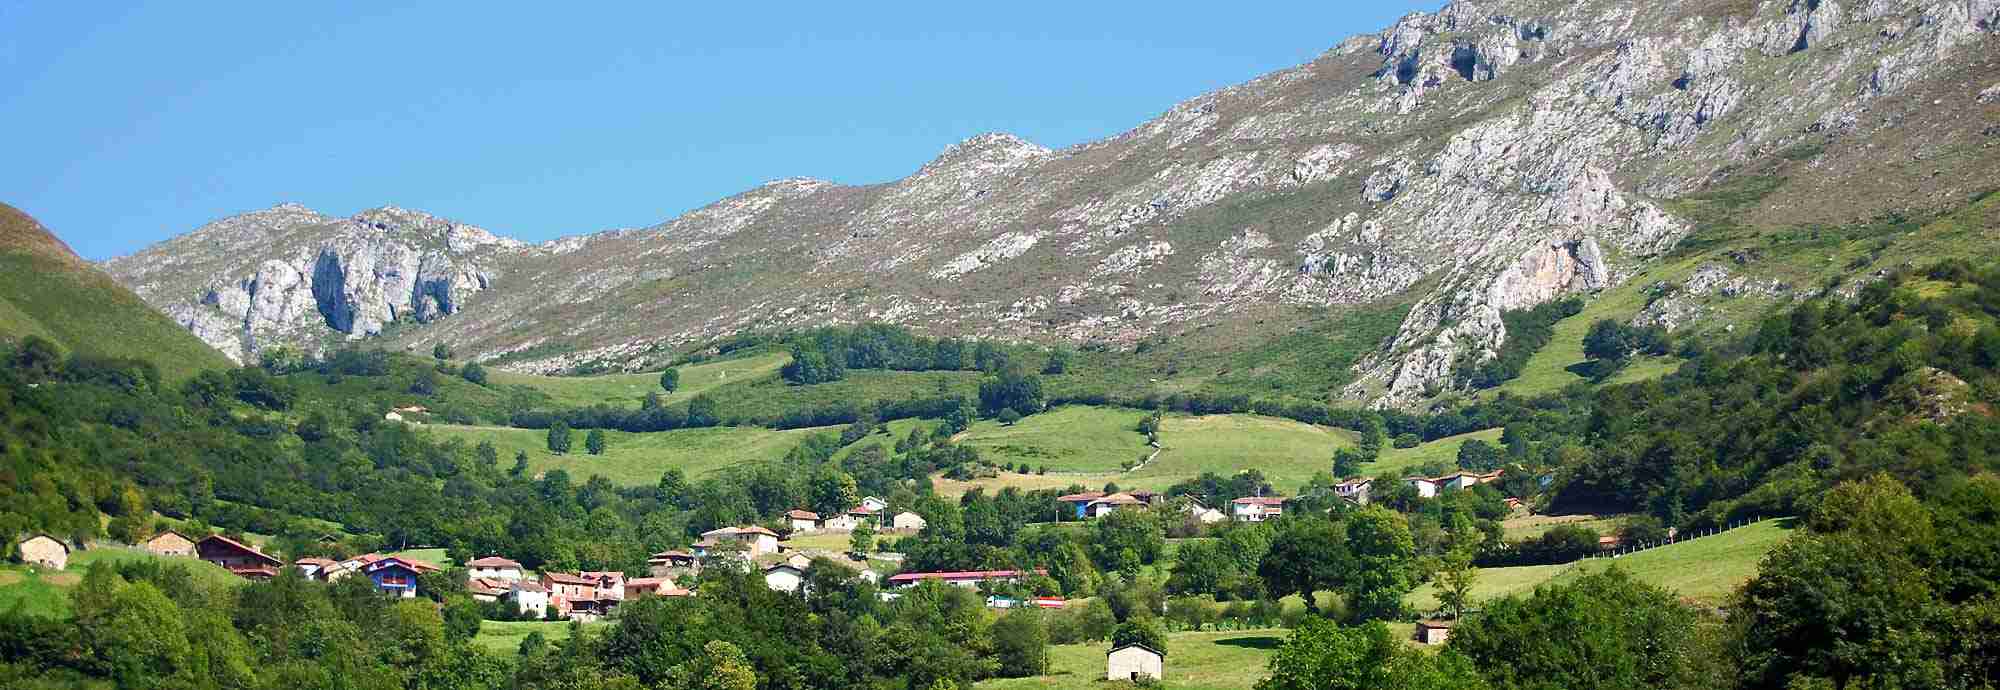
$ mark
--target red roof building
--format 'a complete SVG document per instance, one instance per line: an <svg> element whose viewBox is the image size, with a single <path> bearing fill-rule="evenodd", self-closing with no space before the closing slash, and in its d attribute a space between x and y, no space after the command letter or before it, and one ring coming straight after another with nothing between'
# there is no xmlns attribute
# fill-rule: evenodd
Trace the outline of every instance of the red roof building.
<svg viewBox="0 0 2000 690"><path fill-rule="evenodd" d="M224 536L214 535L197 542L195 550L200 559L220 566L246 579L268 579L275 576L278 569L284 565L281 561L252 547Z"/></svg>
<svg viewBox="0 0 2000 690"><path fill-rule="evenodd" d="M923 580L935 580L959 586L972 587L983 582L1014 582L1031 573L1015 570L992 570L990 571L966 571L915 573L904 573L892 576L887 581L890 586L899 587L913 586ZM1047 575L1047 570L1034 570L1033 575Z"/></svg>

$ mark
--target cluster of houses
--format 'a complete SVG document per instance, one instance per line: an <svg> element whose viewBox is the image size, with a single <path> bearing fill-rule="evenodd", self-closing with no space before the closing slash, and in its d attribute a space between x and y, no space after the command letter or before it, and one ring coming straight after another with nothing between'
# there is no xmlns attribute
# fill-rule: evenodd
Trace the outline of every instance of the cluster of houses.
<svg viewBox="0 0 2000 690"><path fill-rule="evenodd" d="M880 529L919 531L927 526L925 519L914 512L905 511L885 516L888 506L885 500L872 496L862 498L859 504L837 515L823 515L802 509L789 510L785 515L786 523L794 533L831 532L850 532L864 525Z"/></svg>

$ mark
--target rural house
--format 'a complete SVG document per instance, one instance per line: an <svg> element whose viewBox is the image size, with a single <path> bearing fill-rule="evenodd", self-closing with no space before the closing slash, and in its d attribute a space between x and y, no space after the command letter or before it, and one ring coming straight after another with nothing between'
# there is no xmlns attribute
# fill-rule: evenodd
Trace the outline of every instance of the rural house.
<svg viewBox="0 0 2000 690"><path fill-rule="evenodd" d="M702 540L695 544L695 555L705 558L710 556L711 552L727 543L741 544L744 555L750 558L775 553L779 550L777 533L760 526L722 528L702 533Z"/></svg>
<svg viewBox="0 0 2000 690"><path fill-rule="evenodd" d="M293 566L298 568L307 579L316 580L325 580L338 566L337 562L327 558L317 557L305 557L294 560Z"/></svg>
<svg viewBox="0 0 2000 690"><path fill-rule="evenodd" d="M871 514L880 512L887 509L888 505L886 501L880 498L873 496L867 496L861 499L859 507L864 509Z"/></svg>
<svg viewBox="0 0 2000 690"><path fill-rule="evenodd" d="M1138 681L1143 678L1158 680L1163 677L1163 666L1164 654L1145 645L1133 643L1114 648L1107 653L1107 666L1106 681Z"/></svg>
<svg viewBox="0 0 2000 690"><path fill-rule="evenodd" d="M472 560L466 563L469 578L479 578L510 581L517 581L522 579L524 570L521 564L510 559L495 555Z"/></svg>
<svg viewBox="0 0 2000 690"><path fill-rule="evenodd" d="M936 580L952 585L971 588L987 582L1000 582L1013 583L1028 575L1046 575L1048 571L1039 569L1031 573L1014 570L902 573L888 578L888 586L897 588L910 587L926 580Z"/></svg>
<svg viewBox="0 0 2000 690"><path fill-rule="evenodd" d="M1366 478L1354 478L1340 482L1334 486L1334 493L1339 497L1364 506L1369 503L1373 480Z"/></svg>
<svg viewBox="0 0 2000 690"><path fill-rule="evenodd" d="M787 512L785 517L792 530L800 533L813 531L819 528L821 521L820 516L816 513L800 509L795 509Z"/></svg>
<svg viewBox="0 0 2000 690"><path fill-rule="evenodd" d="M672 579L663 577L632 578L626 582L626 596L631 599L635 599L650 596L679 597L692 596L690 591L676 587Z"/></svg>
<svg viewBox="0 0 2000 690"><path fill-rule="evenodd" d="M1083 515L1088 518L1096 518L1123 509L1146 506L1145 502L1129 494L1123 493L1114 493L1092 500L1084 506Z"/></svg>
<svg viewBox="0 0 2000 690"><path fill-rule="evenodd" d="M1431 498L1436 496L1439 488L1437 481L1426 477L1415 476L1406 478L1402 481L1416 489L1419 498Z"/></svg>
<svg viewBox="0 0 2000 690"><path fill-rule="evenodd" d="M22 541L16 546L22 562L39 567L56 570L62 570L66 568L70 547L63 541L44 533L37 533Z"/></svg>
<svg viewBox="0 0 2000 690"><path fill-rule="evenodd" d="M362 572L373 582L378 590L402 598L414 598L417 593L419 576L425 571L413 562L396 557L384 557L370 562L363 566Z"/></svg>
<svg viewBox="0 0 2000 690"><path fill-rule="evenodd" d="M549 601L548 589L540 583L530 580L514 581L510 590L502 598L514 604L517 611L522 614L531 614L538 619L546 618Z"/></svg>
<svg viewBox="0 0 2000 690"><path fill-rule="evenodd" d="M927 527L927 522L921 515L908 511L895 514L892 519L891 527L896 530L920 531Z"/></svg>
<svg viewBox="0 0 2000 690"><path fill-rule="evenodd" d="M554 606L560 614L572 620L584 622L592 622L611 612L622 600L600 590L599 585L608 583L604 577L593 578L575 574L543 572L542 583L548 590L548 604Z"/></svg>
<svg viewBox="0 0 2000 690"><path fill-rule="evenodd" d="M193 540L173 530L169 530L158 533L144 542L144 547L147 551L156 555L174 557L192 557L195 553Z"/></svg>
<svg viewBox="0 0 2000 690"><path fill-rule="evenodd" d="M805 572L800 568L789 563L778 563L764 569L764 578L767 585L771 590L791 593L798 592L804 584Z"/></svg>
<svg viewBox="0 0 2000 690"><path fill-rule="evenodd" d="M195 548L199 558L222 567L239 576L248 579L268 579L275 576L283 563L279 560L249 546L224 536L214 535L197 542Z"/></svg>
<svg viewBox="0 0 2000 690"><path fill-rule="evenodd" d="M667 577L676 571L693 569L696 564L696 558L693 553L677 550L671 550L652 555L648 560L649 574L655 577Z"/></svg>
<svg viewBox="0 0 2000 690"><path fill-rule="evenodd" d="M1081 493L1058 496L1057 501L1070 505L1074 511L1074 517L1079 520L1088 518L1087 508L1093 502L1105 496L1104 492L1085 492Z"/></svg>
<svg viewBox="0 0 2000 690"><path fill-rule="evenodd" d="M613 571L584 571L578 574L584 578L594 580L600 597L619 600L624 599L626 579L624 573Z"/></svg>
<svg viewBox="0 0 2000 690"><path fill-rule="evenodd" d="M1285 498L1273 496L1240 497L1232 501L1231 518L1238 522L1260 522L1281 517Z"/></svg>
<svg viewBox="0 0 2000 690"><path fill-rule="evenodd" d="M1415 639L1419 642L1426 645L1437 645L1444 644L1448 639L1454 623L1452 621L1426 620L1417 622L1415 633Z"/></svg>

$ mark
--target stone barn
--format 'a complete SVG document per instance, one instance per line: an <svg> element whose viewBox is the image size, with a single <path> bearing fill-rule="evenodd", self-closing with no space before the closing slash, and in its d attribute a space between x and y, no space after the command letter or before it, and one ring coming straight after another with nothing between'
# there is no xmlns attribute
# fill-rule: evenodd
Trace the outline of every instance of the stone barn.
<svg viewBox="0 0 2000 690"><path fill-rule="evenodd" d="M1417 641L1426 645L1437 645L1444 644L1448 639L1453 625L1452 621L1427 620L1417 622L1415 636Z"/></svg>
<svg viewBox="0 0 2000 690"><path fill-rule="evenodd" d="M155 535L146 541L144 545L147 551L154 554L164 556L192 557L195 553L195 544L191 539L175 531L169 530Z"/></svg>
<svg viewBox="0 0 2000 690"><path fill-rule="evenodd" d="M1163 653L1141 644L1128 644L1112 649L1107 655L1107 680L1116 681L1121 680L1136 681L1143 677L1158 680L1163 678Z"/></svg>
<svg viewBox="0 0 2000 690"><path fill-rule="evenodd" d="M22 562L39 567L57 570L65 569L70 551L70 547L62 541L48 535L38 533L20 542L17 548Z"/></svg>

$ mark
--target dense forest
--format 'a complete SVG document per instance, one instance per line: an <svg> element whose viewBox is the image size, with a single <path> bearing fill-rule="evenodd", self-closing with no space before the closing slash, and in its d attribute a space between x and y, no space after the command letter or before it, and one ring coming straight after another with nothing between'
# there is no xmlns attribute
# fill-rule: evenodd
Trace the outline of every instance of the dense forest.
<svg viewBox="0 0 2000 690"><path fill-rule="evenodd" d="M294 577L220 590L158 565L93 569L73 591L72 621L7 611L0 619L0 680L35 688L105 681L123 687L584 687L931 688L1042 672L1048 645L1231 622L1296 628L1274 659L1269 687L1992 687L2000 654L2000 487L1994 405L2000 398L2000 268L1949 261L1793 305L1732 339L1677 339L1685 365L1655 382L1572 388L1535 399L1499 394L1446 402L1422 412L1360 411L1318 403L1199 397L1088 401L1051 397L1038 380L1063 374L1059 354L1035 362L882 329L830 329L782 341L827 369L955 366L983 371L977 397L926 394L851 408L841 431L809 435L784 457L693 480L672 469L647 488L527 470L526 461L384 420L380 406L335 393L357 382L422 395L444 365L358 349L203 374L171 386L145 361L74 356L32 337L0 352L0 535L46 531L74 541L141 539L161 516L192 532L265 533L284 556L339 555L418 544L445 546L454 560L503 552L531 567L645 572L645 558L716 527L760 523L785 531L780 515L798 506L836 512L870 493L927 518L927 528L884 546L905 554L904 570L1046 569L1002 593L1078 599L1068 612L990 614L976 591L927 587L888 603L844 566L814 566L806 596L770 592L759 579L710 568L692 600L632 602L612 625L497 657L467 644L481 617L445 579L423 603L385 601L364 590ZM1176 509L1116 512L1083 525L1065 524L1059 494L1114 486L936 496L929 477L987 463L952 437L976 416L1021 416L1077 401L1193 412L1254 411L1359 431L1362 440L1305 487L1273 487L1256 474L1204 475L1167 491L1215 506L1244 495L1293 492L1285 518L1264 524L1203 526ZM1507 543L1497 524L1510 497L1549 509L1643 513L1624 528L1639 536L1757 517L1798 517L1803 526L1719 614L1613 572L1539 590L1529 597L1472 603L1464 595L1480 566L1571 561L1595 548L1595 535L1561 528L1530 542ZM1499 444L1465 443L1450 469L1505 470L1505 480L1425 499L1390 475L1365 509L1334 498L1332 485L1394 444L1502 427ZM1441 655L1412 655L1385 640L1379 622L1473 610ZM1612 325L1593 329L1588 351L1610 368L1662 338ZM1443 611L1409 611L1405 596L1426 581L1439 586ZM550 415L546 424L625 427L576 411ZM886 419L924 420L906 435L888 436ZM1209 536L1168 556L1167 537ZM1589 659L1589 677L1557 659ZM653 404L622 414L674 415ZM1277 604L1302 594L1303 612ZM479 386L484 372L452 372ZM1567 307L1522 322L1559 319Z"/></svg>

